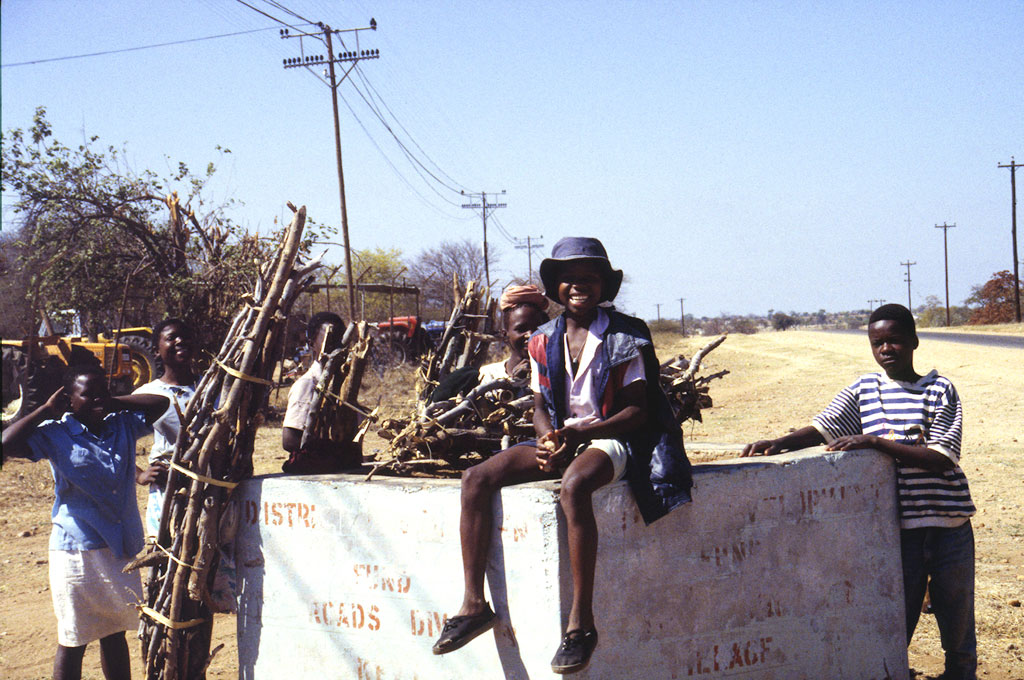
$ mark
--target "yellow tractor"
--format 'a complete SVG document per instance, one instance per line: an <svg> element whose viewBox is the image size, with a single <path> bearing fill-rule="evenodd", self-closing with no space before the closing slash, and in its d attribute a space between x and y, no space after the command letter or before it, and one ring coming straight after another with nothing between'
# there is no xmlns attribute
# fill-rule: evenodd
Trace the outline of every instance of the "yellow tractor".
<svg viewBox="0 0 1024 680"><path fill-rule="evenodd" d="M2 382L3 420L5 424L39 406L59 387L64 370L70 365L92 362L102 367L110 377L111 390L116 394L126 393L156 378L158 374L158 365L151 328L144 327L123 328L112 337L101 334L94 341L77 335L43 335L21 340L2 340Z"/></svg>

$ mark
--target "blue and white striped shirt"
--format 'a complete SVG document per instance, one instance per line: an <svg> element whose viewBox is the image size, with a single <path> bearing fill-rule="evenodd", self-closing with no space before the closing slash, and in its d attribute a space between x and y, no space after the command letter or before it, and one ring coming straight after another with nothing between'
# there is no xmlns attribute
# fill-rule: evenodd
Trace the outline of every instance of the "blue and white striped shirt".
<svg viewBox="0 0 1024 680"><path fill-rule="evenodd" d="M948 457L955 463L955 468L940 473L906 465L896 462L899 507L902 528L959 526L975 513L966 478L959 465L962 431L962 408L957 392L949 380L933 371L913 383L892 380L883 373L866 374L840 392L812 422L828 443L841 436L869 434L912 445L923 445Z"/></svg>

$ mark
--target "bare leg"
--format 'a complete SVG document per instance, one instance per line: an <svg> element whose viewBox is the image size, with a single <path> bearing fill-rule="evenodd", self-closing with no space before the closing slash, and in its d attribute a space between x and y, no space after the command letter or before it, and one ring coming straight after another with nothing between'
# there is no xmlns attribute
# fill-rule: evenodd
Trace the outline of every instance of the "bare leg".
<svg viewBox="0 0 1024 680"><path fill-rule="evenodd" d="M457 615L463 616L479 614L485 610L484 583L485 570L493 523L492 502L495 493L504 486L554 477L553 473L541 472L536 461L536 449L532 446L521 445L510 448L465 471L462 478L460 529L465 586L463 603Z"/></svg>
<svg viewBox="0 0 1024 680"><path fill-rule="evenodd" d="M129 648L123 631L100 639L101 665L106 680L131 680Z"/></svg>
<svg viewBox="0 0 1024 680"><path fill-rule="evenodd" d="M598 449L587 449L572 462L563 476L561 488L560 503L566 518L570 563L573 579L573 600L566 628L566 632L578 629L589 630L594 629L593 602L594 580L598 542L598 535L592 502L592 494L599 488L611 482L613 475L613 465L607 454Z"/></svg>
<svg viewBox="0 0 1024 680"><path fill-rule="evenodd" d="M67 647L58 645L54 663L53 676L55 680L80 680L82 672L82 663L86 646L84 645L77 647Z"/></svg>

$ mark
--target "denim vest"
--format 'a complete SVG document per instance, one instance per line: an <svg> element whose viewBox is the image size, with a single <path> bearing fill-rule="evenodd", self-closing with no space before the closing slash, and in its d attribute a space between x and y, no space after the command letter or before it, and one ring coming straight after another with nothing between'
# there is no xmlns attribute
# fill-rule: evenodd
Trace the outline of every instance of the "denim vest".
<svg viewBox="0 0 1024 680"><path fill-rule="evenodd" d="M654 349L649 330L642 320L608 310L609 324L602 340L601 351L604 356L603 369L595 378L602 408L602 418L610 417L615 390L621 387L622 370L627 363L638 356L642 356L647 390L647 421L644 426L618 437L628 448L626 478L645 523L650 524L678 506L689 502L692 483L691 466L685 454L681 431L659 382L660 367ZM564 424L568 401L565 389L563 339L566 329L566 318L562 315L539 327L530 340L530 354L537 361L541 393L553 427L557 429Z"/></svg>

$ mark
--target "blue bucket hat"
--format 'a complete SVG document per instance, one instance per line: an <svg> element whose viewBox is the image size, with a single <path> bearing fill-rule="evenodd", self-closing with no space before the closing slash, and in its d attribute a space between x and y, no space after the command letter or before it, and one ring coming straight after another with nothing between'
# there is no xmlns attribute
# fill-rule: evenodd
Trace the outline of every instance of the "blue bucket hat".
<svg viewBox="0 0 1024 680"><path fill-rule="evenodd" d="M623 280L623 272L612 268L604 246L598 239L590 237L565 237L557 242L552 249L551 257L543 260L540 265L539 272L548 298L558 302L557 285L558 277L565 264L576 261L589 261L597 265L602 277L602 294L601 301L612 301L616 296Z"/></svg>

